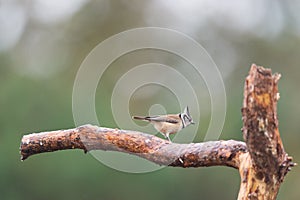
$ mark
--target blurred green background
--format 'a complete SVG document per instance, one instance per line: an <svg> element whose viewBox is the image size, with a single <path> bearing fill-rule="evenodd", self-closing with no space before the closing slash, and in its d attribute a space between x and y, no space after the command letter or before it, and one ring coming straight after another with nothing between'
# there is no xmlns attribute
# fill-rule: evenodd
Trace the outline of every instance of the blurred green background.
<svg viewBox="0 0 300 200"><path fill-rule="evenodd" d="M225 125L220 139L231 139L242 140L241 127L241 111L244 80L252 63L264 66L282 74L279 86L281 97L278 106L281 136L286 150L297 162L300 158L299 142L300 138L299 107L300 97L299 90L300 78L300 3L293 1L211 1L207 0L195 1L151 1L127 0L111 1L67 0L63 1L45 0L19 1L15 0L0 0L0 138L0 199L157 199L236 199L239 187L239 175L237 170L225 167L199 168L195 169L165 168L151 173L135 174L121 172L103 165L90 155L77 150L49 153L33 156L24 162L20 162L19 147L21 138L24 134L43 131L70 128L75 127L72 112L72 90L77 71L85 58L94 47L106 38L128 29L151 26L169 28L187 34L203 45L218 66L225 84L227 99L227 111ZM109 99L96 102L97 113L102 125L108 127L116 127L111 115L109 100L112 88L116 81L114 76L122 71L122 63L118 62L111 70L101 83L101 87L107 88L107 93L97 93L95 97ZM287 176L279 192L278 199L300 199L300 184L299 167L295 167ZM127 61L140 59L139 64L155 60L162 63L170 60L166 55L156 58L157 52L149 60L147 51L141 55L137 51L135 56L127 58ZM143 103L152 104L146 99L137 103L140 113L144 113ZM167 111L178 111L178 105L174 104ZM210 115L204 115L201 120L208 124ZM159 100L161 94L159 90L152 94ZM195 141L200 142L203 137L197 135Z"/></svg>

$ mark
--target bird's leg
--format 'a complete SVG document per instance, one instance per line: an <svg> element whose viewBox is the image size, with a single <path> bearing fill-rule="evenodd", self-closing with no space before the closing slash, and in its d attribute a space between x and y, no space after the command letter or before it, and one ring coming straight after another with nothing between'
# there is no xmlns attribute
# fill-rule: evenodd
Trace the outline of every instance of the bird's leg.
<svg viewBox="0 0 300 200"><path fill-rule="evenodd" d="M169 135L169 133L163 134L165 133L159 132L161 134L167 139L171 142Z"/></svg>
<svg viewBox="0 0 300 200"><path fill-rule="evenodd" d="M167 133L166 132L165 137L171 142L169 135L169 133Z"/></svg>

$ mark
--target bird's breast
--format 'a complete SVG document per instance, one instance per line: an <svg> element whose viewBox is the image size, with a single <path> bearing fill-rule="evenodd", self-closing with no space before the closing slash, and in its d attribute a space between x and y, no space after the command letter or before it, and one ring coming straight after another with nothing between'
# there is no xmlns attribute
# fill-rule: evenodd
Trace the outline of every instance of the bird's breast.
<svg viewBox="0 0 300 200"><path fill-rule="evenodd" d="M182 124L180 123L175 123L177 124L172 123L162 122L159 123L155 122L157 123L153 123L156 130L157 130L162 133L167 134L165 133L174 134L176 133L182 129Z"/></svg>

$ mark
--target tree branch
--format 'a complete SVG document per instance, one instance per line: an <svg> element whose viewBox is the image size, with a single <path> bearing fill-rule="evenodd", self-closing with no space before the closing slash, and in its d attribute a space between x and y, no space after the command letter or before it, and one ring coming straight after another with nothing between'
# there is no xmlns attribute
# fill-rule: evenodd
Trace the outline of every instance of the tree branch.
<svg viewBox="0 0 300 200"><path fill-rule="evenodd" d="M135 131L113 129L87 125L67 130L62 130L26 135L22 138L20 149L23 161L32 155L47 152L70 149L83 149L85 152L95 150L119 151L139 156L155 163L162 165L181 167L193 167L214 166L218 165L227 166L239 169L241 180L240 191L238 196L238 200L275 200L280 186L286 174L295 164L285 151L280 136L278 128L277 109L277 103L279 96L277 84L280 77L279 73L272 75L272 71L253 64L245 81L243 106L242 110L243 120L243 136L246 143L232 140L224 141L214 141L201 143L181 144L172 143L168 141L155 136Z"/></svg>
<svg viewBox="0 0 300 200"><path fill-rule="evenodd" d="M239 167L239 156L246 151L246 146L244 142L235 141L231 140L227 141L217 141L201 143L181 144L172 143L168 141L149 134L145 134L140 132L105 128L89 125L85 125L74 129L62 130L26 135L22 138L21 149L22 160L24 160L30 156L35 154L53 151L71 149L83 149L85 152L93 150L104 150L124 152L136 155L151 161L160 165L166 165L180 167L196 167L222 165L237 168Z"/></svg>
<svg viewBox="0 0 300 200"><path fill-rule="evenodd" d="M245 82L243 108L242 107L243 123L243 136L248 148L249 154L251 156L245 156L243 164L239 168L242 180L239 199L268 199L272 200L276 198L281 182L291 167L295 165L285 151L279 134L277 114L277 101L279 100L279 96L277 83L280 78L280 74L276 74L272 75L271 69L266 69L252 64L249 74Z"/></svg>

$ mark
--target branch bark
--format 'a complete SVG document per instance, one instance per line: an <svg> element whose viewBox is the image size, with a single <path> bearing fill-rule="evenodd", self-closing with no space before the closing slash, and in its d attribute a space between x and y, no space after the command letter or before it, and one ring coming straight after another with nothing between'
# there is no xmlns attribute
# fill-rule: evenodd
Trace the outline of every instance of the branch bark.
<svg viewBox="0 0 300 200"><path fill-rule="evenodd" d="M243 119L243 136L249 151L249 156L245 156L245 159L239 170L242 178L239 199L268 199L272 200L276 198L280 185L284 177L294 164L291 159L285 151L280 136L278 128L277 109L277 102L279 99L278 87L277 85L281 75L276 73L273 76L271 69L268 69L252 64L248 77L246 78L244 90L244 98L242 111Z"/></svg>
<svg viewBox="0 0 300 200"><path fill-rule="evenodd" d="M60 130L49 132L36 133L23 136L20 148L22 161L26 159L30 156L41 153L70 149L83 149L84 152L95 150L118 151L136 155L161 165L180 167L228 166L239 170L241 178L241 182L238 200L272 200L276 199L279 188L286 174L295 164L285 151L280 136L278 129L277 109L277 103L279 96L277 84L280 77L279 73L272 75L271 70L260 67L253 64L247 77L245 82L243 108L242 107L243 123L243 134L245 142L231 140L225 141L213 141L201 143L181 144L172 143L168 141L155 136L135 131L120 130L87 125L67 130Z"/></svg>
<svg viewBox="0 0 300 200"><path fill-rule="evenodd" d="M131 131L105 128L89 125L85 125L74 129L62 130L26 135L22 138L21 147L21 159L24 160L30 156L36 154L53 151L71 149L83 149L85 152L93 150L102 150L123 152L136 155L151 161L160 165L164 165L180 167L190 167L213 166L220 165L238 168L240 164L239 156L247 151L245 143L233 140L225 141L214 141L202 143L180 144L173 143L155 136L135 131Z"/></svg>

